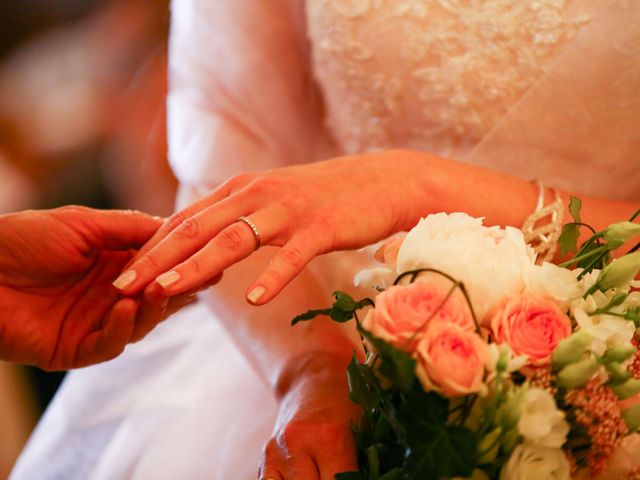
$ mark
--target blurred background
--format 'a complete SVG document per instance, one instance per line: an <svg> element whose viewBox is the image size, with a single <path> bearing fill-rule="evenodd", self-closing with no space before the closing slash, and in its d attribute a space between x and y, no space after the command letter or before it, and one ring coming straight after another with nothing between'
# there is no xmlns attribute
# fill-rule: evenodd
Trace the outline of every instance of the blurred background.
<svg viewBox="0 0 640 480"><path fill-rule="evenodd" d="M133 208L163 216L171 213L176 184L167 164L165 142L166 47L169 15L168 0L0 0L0 214L31 208L52 208L68 204L80 204L98 208ZM39 417L63 378L63 373L49 374L0 362L0 479L6 477Z"/></svg>

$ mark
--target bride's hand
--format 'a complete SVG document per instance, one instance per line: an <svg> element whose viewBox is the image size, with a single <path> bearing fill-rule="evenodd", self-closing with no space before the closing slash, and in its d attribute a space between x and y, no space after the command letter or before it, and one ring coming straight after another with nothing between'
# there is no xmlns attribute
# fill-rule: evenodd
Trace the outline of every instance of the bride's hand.
<svg viewBox="0 0 640 480"><path fill-rule="evenodd" d="M282 398L273 436L264 448L259 478L267 480L333 480L336 473L358 470L355 446L351 424L357 422L360 414L359 408L349 400L346 373L346 364L325 353L314 358L310 356L309 361L300 360L290 384L283 387L286 391Z"/></svg>
<svg viewBox="0 0 640 480"><path fill-rule="evenodd" d="M240 216L247 216L259 231L261 245L282 246L272 261L247 290L247 299L255 304L263 304L269 301L317 255L331 251L358 248L376 241L411 225L419 215L415 213L421 207L409 202L417 195L428 199L424 192L418 192L414 183L416 159L404 152L385 153L346 157L318 163L285 168L262 174L242 175L233 179L172 217L142 251L137 260L114 284L125 295L135 295L156 279L166 295L173 296L200 286L231 265L250 255L256 247L256 238L249 224L237 221Z"/></svg>

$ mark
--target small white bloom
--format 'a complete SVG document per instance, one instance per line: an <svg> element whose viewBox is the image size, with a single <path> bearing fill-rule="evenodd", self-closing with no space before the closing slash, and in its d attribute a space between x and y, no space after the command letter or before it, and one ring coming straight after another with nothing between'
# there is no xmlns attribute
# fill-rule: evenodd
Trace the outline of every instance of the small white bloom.
<svg viewBox="0 0 640 480"><path fill-rule="evenodd" d="M582 291L582 296L586 292L591 289L596 282L600 273L600 269L595 269L590 272L586 273L579 282L579 285Z"/></svg>
<svg viewBox="0 0 640 480"><path fill-rule="evenodd" d="M542 447L536 445L526 444L521 444L516 447L507 463L503 468L500 475L500 480L569 480L571 468L569 463L561 449Z"/></svg>
<svg viewBox="0 0 640 480"><path fill-rule="evenodd" d="M559 302L564 308L568 307L570 301L580 297L584 293L577 279L581 270L571 270L559 267L554 264L545 262L541 265L533 265L526 270L525 281L527 292L537 296L553 298Z"/></svg>
<svg viewBox="0 0 640 480"><path fill-rule="evenodd" d="M354 285L359 287L368 288L380 288L385 289L392 286L397 276L396 272L392 269L388 267L375 267L371 268L365 269L357 273L354 278Z"/></svg>
<svg viewBox="0 0 640 480"><path fill-rule="evenodd" d="M605 293L598 291L584 299L580 298L571 302L571 312L580 329L590 334L592 338L591 351L600 356L610 347L628 345L635 333L635 327L632 321L611 315L604 314L598 315L589 315L599 308L605 307L610 301L616 291L609 291ZM616 307L613 311L620 312L640 300L639 296L633 293L621 306Z"/></svg>
<svg viewBox="0 0 640 480"><path fill-rule="evenodd" d="M528 357L525 355L515 356L508 344L501 344L489 343L489 361L487 368L489 374L487 382L493 380L498 370L502 371L504 375L508 375L523 368L527 363Z"/></svg>
<svg viewBox="0 0 640 480"><path fill-rule="evenodd" d="M442 271L463 282L468 290L478 318L482 319L489 310L505 297L514 296L523 291L525 271L534 263L535 256L531 248L526 245L522 232L515 228L484 227L481 219L472 217L464 213L445 214L441 213L425 217L409 232L400 249L397 261L397 268L399 273L421 268L434 268Z"/></svg>
<svg viewBox="0 0 640 480"><path fill-rule="evenodd" d="M566 421L564 412L558 409L554 399L549 392L536 388L532 388L525 394L522 405L522 412L518 424L518 431L529 443L540 446L552 448L560 448L566 441L566 437L569 431L569 425Z"/></svg>

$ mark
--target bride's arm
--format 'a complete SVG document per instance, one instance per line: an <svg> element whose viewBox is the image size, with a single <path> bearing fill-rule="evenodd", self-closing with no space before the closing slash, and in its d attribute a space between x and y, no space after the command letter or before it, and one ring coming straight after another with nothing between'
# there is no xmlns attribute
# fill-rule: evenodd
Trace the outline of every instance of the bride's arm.
<svg viewBox="0 0 640 480"><path fill-rule="evenodd" d="M269 301L318 254L361 247L413 226L419 218L430 213L462 211L474 216L484 216L486 224L521 226L537 204L538 187L530 182L484 168L412 151L388 151L341 158L309 165L290 167L258 175L237 177L181 212L159 234L152 249L130 268L136 272L136 280L122 290L126 294L134 294L156 278L165 294L172 296L197 287L229 266L251 254L255 247L254 233L246 224L236 221L239 216L249 216L260 232L262 244L282 247L256 279L245 277L238 288L246 288L247 299L254 304L263 304ZM629 218L640 206L638 201L621 201L577 195L583 199L582 220L598 228ZM567 205L571 192L559 192Z"/></svg>

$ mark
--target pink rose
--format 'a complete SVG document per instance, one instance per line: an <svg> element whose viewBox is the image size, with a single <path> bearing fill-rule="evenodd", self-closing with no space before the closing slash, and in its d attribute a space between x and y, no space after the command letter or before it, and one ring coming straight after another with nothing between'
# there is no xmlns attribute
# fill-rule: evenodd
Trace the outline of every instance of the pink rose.
<svg viewBox="0 0 640 480"><path fill-rule="evenodd" d="M374 335L403 350L412 353L426 330L426 323L451 323L456 324L467 330L473 330L475 326L469 309L465 301L453 294L443 305L448 291L431 283L417 282L407 285L393 286L376 296L376 308L369 311L363 322L363 327Z"/></svg>
<svg viewBox="0 0 640 480"><path fill-rule="evenodd" d="M418 365L416 373L426 391L435 390L447 397L465 396L479 391L483 388L485 372L490 359L489 345L477 334L463 329L458 325L440 323L431 325L417 347L416 352Z"/></svg>
<svg viewBox="0 0 640 480"><path fill-rule="evenodd" d="M549 363L553 352L560 341L572 334L571 322L569 318L556 302L549 298L520 295L501 302L488 316L484 323L490 327L495 342L499 344L507 344L516 356L526 355L528 359L528 364L534 366L541 366Z"/></svg>

